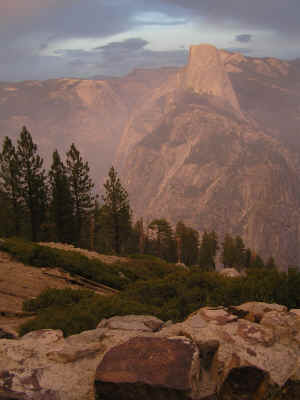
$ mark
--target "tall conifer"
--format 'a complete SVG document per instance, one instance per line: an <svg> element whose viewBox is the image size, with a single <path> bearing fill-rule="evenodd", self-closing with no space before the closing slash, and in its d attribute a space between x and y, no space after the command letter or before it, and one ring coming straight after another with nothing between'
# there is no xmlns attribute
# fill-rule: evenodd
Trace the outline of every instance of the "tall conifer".
<svg viewBox="0 0 300 400"><path fill-rule="evenodd" d="M63 163L57 150L54 150L51 168L49 172L50 188L50 196L51 194L50 206L52 219L55 225L56 239L63 243L72 243L74 232L73 202L70 186L70 183L67 174L65 165Z"/></svg>
<svg viewBox="0 0 300 400"><path fill-rule="evenodd" d="M19 164L17 155L15 147L12 142L10 138L5 137L3 144L2 152L0 154L0 189L2 194L3 200L7 201L8 205L12 212L11 216L13 221L14 229L14 233L17 237L19 235L21 226L22 204L22 200L20 182L20 177Z"/></svg>
<svg viewBox="0 0 300 400"><path fill-rule="evenodd" d="M107 229L107 234L111 235L114 252L120 255L122 246L127 239L131 229L131 211L129 203L128 194L126 190L121 183L116 170L111 166L108 177L104 185L105 192L102 198L104 204L102 208L104 218Z"/></svg>
<svg viewBox="0 0 300 400"><path fill-rule="evenodd" d="M72 197L73 201L75 222L75 241L78 245L80 242L82 231L84 224L89 222L94 205L95 195L94 197L93 191L94 185L89 175L90 171L89 165L82 158L74 143L73 143L67 153L66 165L67 169L67 173L69 180Z"/></svg>
<svg viewBox="0 0 300 400"><path fill-rule="evenodd" d="M37 146L33 141L30 133L25 126L22 129L18 142L17 153L19 173L19 179L21 195L24 199L24 203L29 213L31 229L31 237L33 241L37 241L42 222L44 221L47 207L47 191L45 170L43 168L43 159L37 154Z"/></svg>

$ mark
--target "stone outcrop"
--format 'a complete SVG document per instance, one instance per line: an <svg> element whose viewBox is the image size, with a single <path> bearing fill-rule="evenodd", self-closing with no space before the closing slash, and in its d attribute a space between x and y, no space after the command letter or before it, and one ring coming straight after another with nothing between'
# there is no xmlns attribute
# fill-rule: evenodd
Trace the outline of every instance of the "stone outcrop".
<svg viewBox="0 0 300 400"><path fill-rule="evenodd" d="M184 89L188 89L198 94L207 94L211 96L215 96L230 104L235 110L240 111L238 100L235 91L233 90L231 82L221 58L219 51L214 46L206 44L196 46L192 46L190 49L189 62L183 73L182 86Z"/></svg>
<svg viewBox="0 0 300 400"><path fill-rule="evenodd" d="M219 272L222 276L234 278L236 277L240 277L242 276L241 273L234 268L225 268L219 271Z"/></svg>
<svg viewBox="0 0 300 400"><path fill-rule="evenodd" d="M181 323L165 323L152 316L136 316L114 317L100 322L97 329L65 338L60 331L43 330L30 333L19 339L0 339L0 399L45 400L93 400L96 395L103 400L134 400L138 398L168 400L178 399L187 400L270 400L298 400L300 392L300 320L297 309L289 312L283 307L274 304L248 303L235 308L201 308ZM259 317L259 322L255 322L248 317L254 314Z"/></svg>
<svg viewBox="0 0 300 400"><path fill-rule="evenodd" d="M221 239L227 233L242 236L248 246L266 259L272 255L283 269L291 265L298 265L300 258L299 246L300 236L300 198L299 183L300 159L295 151L298 140L292 133L299 129L294 107L300 107L300 89L291 90L291 76L296 73L290 64L289 74L280 73L279 65L261 59L262 64L272 70L277 76L263 74L252 59L218 51L212 46L202 45L191 48L188 66L178 74L178 85L172 87L171 83L161 87L142 105L135 112L126 127L119 149L118 164L132 200L132 205L138 217L166 218L174 224L181 220L195 228L201 233L207 230L215 230ZM295 105L288 108L287 98ZM232 73L228 66L240 69ZM283 113L285 118L278 118Z"/></svg>
<svg viewBox="0 0 300 400"><path fill-rule="evenodd" d="M271 58L258 59L204 45L192 46L187 66L183 68L164 68L156 70L138 70L124 78L86 80L74 79L61 79L39 82L0 83L0 131L13 138L25 123L49 163L49 149L56 148L63 151L74 141L89 163L97 183L101 183L111 165L116 165L129 192L131 204L136 216L146 220L164 217L174 224L181 220L195 228L201 233L205 230L215 230L221 239L226 232L242 236L246 245L267 259L271 254L282 268L300 264L300 184L299 180L300 162L299 152L300 66L299 61L284 61Z"/></svg>
<svg viewBox="0 0 300 400"><path fill-rule="evenodd" d="M171 338L147 337L136 337L123 344L112 348L105 356L98 368L96 374L96 389L100 396L104 400L114 398L122 400L138 398L149 399L164 398L172 399L179 395L183 398L188 396L195 389L199 386L199 352L197 346L191 341L185 337Z"/></svg>

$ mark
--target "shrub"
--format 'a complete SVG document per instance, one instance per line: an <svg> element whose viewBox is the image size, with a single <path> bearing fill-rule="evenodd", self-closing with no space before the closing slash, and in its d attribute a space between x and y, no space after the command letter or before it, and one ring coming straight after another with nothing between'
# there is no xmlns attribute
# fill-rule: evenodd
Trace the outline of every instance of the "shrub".
<svg viewBox="0 0 300 400"><path fill-rule="evenodd" d="M117 289L121 289L126 286L127 281L119 277L119 268L113 268L109 265L104 264L99 260L91 259L77 252L68 251L52 248L13 238L14 239L5 239L0 245L0 249L8 252L21 262L37 267L59 267L72 274L77 274L100 283L110 286Z"/></svg>
<svg viewBox="0 0 300 400"><path fill-rule="evenodd" d="M142 314L146 314L157 315L160 311L154 307L144 305L134 301L124 299L117 295L109 297L104 297L96 295L87 291L72 291L72 289L56 290L45 290L38 298L30 302L26 302L24 307L31 310L38 311L36 318L27 322L21 326L19 333L22 335L33 330L46 329L61 329L66 336L82 332L84 330L95 329L100 320L104 318L109 318L115 315Z"/></svg>
<svg viewBox="0 0 300 400"><path fill-rule="evenodd" d="M41 310L46 309L50 307L60 307L72 305L77 304L83 300L91 300L95 296L93 292L86 290L74 290L70 288L64 289L47 289L41 293L38 297L34 299L26 300L23 303L23 310L29 312L37 312Z"/></svg>
<svg viewBox="0 0 300 400"><path fill-rule="evenodd" d="M116 289L123 289L133 282L157 278L163 278L170 274L180 270L180 268L154 257L138 259L133 259L128 262L117 263L108 265L97 259L91 259L75 251L67 251L40 245L19 239L11 238L3 240L0 244L0 249L8 252L23 263L38 267L58 267L72 274L77 274L83 277L112 287Z"/></svg>

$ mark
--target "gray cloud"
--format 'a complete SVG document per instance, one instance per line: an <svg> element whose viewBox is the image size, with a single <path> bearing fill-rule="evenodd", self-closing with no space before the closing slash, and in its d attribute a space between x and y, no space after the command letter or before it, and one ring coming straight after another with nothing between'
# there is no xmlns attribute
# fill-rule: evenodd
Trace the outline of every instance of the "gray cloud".
<svg viewBox="0 0 300 400"><path fill-rule="evenodd" d="M198 25L200 31L203 24L209 24L212 32L214 28L220 32L221 27L232 32L232 38L236 32L249 32L235 35L235 43L243 44L237 49L244 53L252 51L254 54L269 55L292 58L299 57L300 49L297 39L300 33L298 18L300 14L300 0L254 0L248 1L230 0L112 0L11 0L0 2L0 54L1 58L0 71L0 80L39 79L75 74L84 76L98 69L110 73L109 68L117 73L126 73L129 67L169 65L181 65L186 58L186 51L179 46L183 43L178 37L178 50L155 52L150 49L151 44L142 38L133 38L123 42L111 40L109 44L91 51L66 49L57 51L51 55L46 49L55 48L56 43L67 43L67 40L87 38L108 39L118 34L123 34L137 36L136 30L142 27L155 30L157 25L165 26L183 24L192 21L194 27ZM265 46L261 39L259 43L254 39L267 32ZM169 17L155 19L155 15L161 14ZM242 45L251 42L251 50ZM259 44L260 53L255 52ZM235 45L228 42L228 46Z"/></svg>
<svg viewBox="0 0 300 400"><path fill-rule="evenodd" d="M40 79L49 77L49 65L51 65L51 77L65 75L68 71L67 67L76 55L68 51L59 51L51 57L45 55L48 48L55 48L56 43L61 43L67 40L87 38L104 39L114 35L124 33L145 25L156 24L155 20L151 22L136 17L148 13L163 13L173 18L166 22L171 25L176 24L181 17L178 7L170 7L159 0L148 1L144 0L45 0L10 0L9 3L0 1L0 47L1 51L0 80ZM84 62L88 62L92 54L76 54L78 58L84 57ZM109 50L102 49L102 58ZM164 20L156 23L164 25ZM134 42L127 44L132 47ZM33 71L38 74L33 76Z"/></svg>
<svg viewBox="0 0 300 400"><path fill-rule="evenodd" d="M299 16L300 14L300 4L299 0L253 0L249 1L233 0L219 1L221 0L161 0L166 4L173 5L175 4L185 9L191 16L208 18L213 23L219 21L233 23L241 26L248 27L274 30L286 35L290 35L300 32Z"/></svg>
<svg viewBox="0 0 300 400"><path fill-rule="evenodd" d="M254 35L248 34L240 34L235 37L235 40L241 43L248 43L252 40L253 36Z"/></svg>
<svg viewBox="0 0 300 400"><path fill-rule="evenodd" d="M85 57L84 59L77 59L70 62L72 66L76 66L89 65L90 70L93 75L104 75L117 76L126 74L136 68L155 68L165 66L183 66L187 61L188 51L184 49L169 51L154 51L146 48L148 41L141 38L133 38L118 42L111 42L104 46L98 47L88 53L84 51ZM76 55L72 51L70 54Z"/></svg>
<svg viewBox="0 0 300 400"><path fill-rule="evenodd" d="M106 45L94 48L96 49L94 50L100 50L105 53L108 54L116 52L124 52L124 51L128 52L137 51L144 48L149 42L141 38L130 38L123 41L115 42L111 42Z"/></svg>

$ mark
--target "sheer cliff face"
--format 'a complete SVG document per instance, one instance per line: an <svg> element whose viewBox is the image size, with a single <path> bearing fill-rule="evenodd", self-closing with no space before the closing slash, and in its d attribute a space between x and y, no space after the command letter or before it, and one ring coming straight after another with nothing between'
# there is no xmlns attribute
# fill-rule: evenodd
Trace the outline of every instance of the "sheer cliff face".
<svg viewBox="0 0 300 400"><path fill-rule="evenodd" d="M100 184L112 164L126 124L133 109L150 93L162 84L168 76L174 74L174 69L162 69L155 71L147 71L137 70L123 79L93 80L71 79L60 79L44 81L28 81L16 83L8 83L0 82L0 139L9 136L14 138L18 136L23 125L29 129L42 154L49 164L53 151L56 147L62 152L69 148L73 141L85 157L89 160L94 177Z"/></svg>
<svg viewBox="0 0 300 400"><path fill-rule="evenodd" d="M207 94L215 96L221 99L226 103L231 105L235 110L239 111L239 104L231 83L218 50L214 46L208 45L203 45L199 46L191 46L189 60L187 67L183 71L181 80L183 89L191 90L198 94Z"/></svg>
<svg viewBox="0 0 300 400"><path fill-rule="evenodd" d="M300 144L299 131L300 109L300 61L288 62L270 58L262 59L249 58L217 49L209 45L191 47L188 65L182 69L138 70L124 78L101 80L62 79L43 82L26 82L15 84L0 83L0 134L15 137L24 123L31 131L44 156L49 157L56 146L63 151L74 141L90 163L99 184L113 162L117 166L130 193L132 207L137 215L147 218L166 217L174 223L181 219L201 231L215 229L221 236L226 232L242 235L248 245L267 257L272 253L284 266L300 264L300 191Z"/></svg>
<svg viewBox="0 0 300 400"><path fill-rule="evenodd" d="M292 66L278 60L256 61L216 50L208 45L192 47L188 66L177 74L176 86L171 82L161 87L137 110L127 126L119 150L119 160L125 182L130 192L133 207L138 215L151 218L164 216L174 222L182 220L202 231L215 228L221 236L227 232L242 235L248 245L264 255L273 255L285 266L299 264L300 216L299 156L286 143L292 141L294 135L285 132L272 121L267 125L268 113L272 115L272 108L277 101L272 99L276 92L283 99L289 89L287 83L292 78L287 75L295 72ZM255 97L255 89L263 96L263 90L269 91L271 104L263 105L267 98ZM295 110L290 110L291 117L296 125ZM298 91L291 101L297 102ZM283 112L287 112L287 107L283 101ZM274 88L275 81L278 87Z"/></svg>

